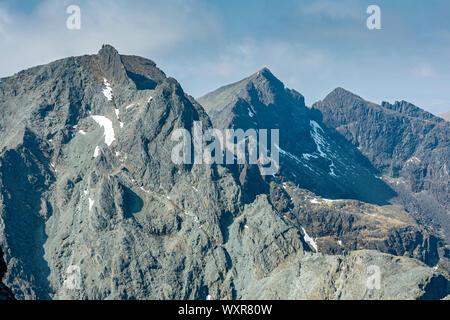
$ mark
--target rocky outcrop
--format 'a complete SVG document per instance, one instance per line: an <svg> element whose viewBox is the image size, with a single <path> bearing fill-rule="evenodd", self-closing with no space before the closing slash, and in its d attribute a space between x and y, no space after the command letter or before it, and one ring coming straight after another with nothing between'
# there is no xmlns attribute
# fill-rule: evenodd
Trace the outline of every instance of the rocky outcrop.
<svg viewBox="0 0 450 320"><path fill-rule="evenodd" d="M291 183L284 183L281 193L287 193L286 202L289 209L284 211L287 217L300 226L304 226L307 232L315 241L318 251L329 254L339 254L356 250L370 249L399 256L406 256L420 260L430 266L435 266L439 260L439 239L417 223L401 206L395 205L378 206L361 202L356 200L334 200L321 198L303 189L299 189ZM278 187L273 183L271 194L275 194Z"/></svg>
<svg viewBox="0 0 450 320"><path fill-rule="evenodd" d="M383 299L392 300L427 300L442 299L448 293L448 281L444 276L432 272L424 265L417 265L412 259L384 254L375 254L371 251L353 251L347 256L330 256L319 254L306 254L300 263L280 265L270 278L256 283L248 289L247 299L297 299L320 300L379 300ZM325 279L322 275L327 273L331 275ZM380 287L376 284L380 278Z"/></svg>

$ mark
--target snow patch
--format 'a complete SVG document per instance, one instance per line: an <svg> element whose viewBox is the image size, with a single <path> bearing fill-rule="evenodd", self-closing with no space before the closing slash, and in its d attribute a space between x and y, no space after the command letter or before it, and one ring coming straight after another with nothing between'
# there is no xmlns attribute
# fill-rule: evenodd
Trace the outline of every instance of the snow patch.
<svg viewBox="0 0 450 320"><path fill-rule="evenodd" d="M333 161L329 167L330 171L329 174L332 176L337 177L337 175L335 173L334 169L336 168L334 164L334 163Z"/></svg>
<svg viewBox="0 0 450 320"><path fill-rule="evenodd" d="M147 101L147 103L150 103L153 99L153 98L151 95Z"/></svg>
<svg viewBox="0 0 450 320"><path fill-rule="evenodd" d="M409 163L417 163L415 164L421 163L421 160L418 158L414 156L412 157L406 161L407 165Z"/></svg>
<svg viewBox="0 0 450 320"><path fill-rule="evenodd" d="M318 248L317 244L313 238L308 235L305 229L304 229L302 225L301 228L304 234L304 240L315 249L316 252L318 252Z"/></svg>
<svg viewBox="0 0 450 320"><path fill-rule="evenodd" d="M312 154L307 153L303 153L305 154L302 154L302 156L305 160L309 160L311 158L318 158L317 156Z"/></svg>
<svg viewBox="0 0 450 320"><path fill-rule="evenodd" d="M115 113L117 118L119 118L120 110L119 109L115 109Z"/></svg>
<svg viewBox="0 0 450 320"><path fill-rule="evenodd" d="M96 146L95 150L94 151L93 157L96 158L99 156L100 150L99 146Z"/></svg>
<svg viewBox="0 0 450 320"><path fill-rule="evenodd" d="M105 97L106 97L108 101L111 101L113 99L113 95L111 86L107 79L105 77L103 82L106 88L104 90L103 88L103 93Z"/></svg>
<svg viewBox="0 0 450 320"><path fill-rule="evenodd" d="M88 198L89 202L89 210L90 212L92 208L95 202L95 201L90 198Z"/></svg>
<svg viewBox="0 0 450 320"><path fill-rule="evenodd" d="M112 121L107 118L103 116L97 115L92 116L92 117L100 126L104 128L105 142L109 147L112 144L115 139L115 136Z"/></svg>
<svg viewBox="0 0 450 320"><path fill-rule="evenodd" d="M250 117L254 117L254 113L249 109L251 108L248 108L248 114Z"/></svg>
<svg viewBox="0 0 450 320"><path fill-rule="evenodd" d="M311 135L316 145L317 149L318 152L321 157L327 158L327 156L323 150L323 149L327 150L328 148L324 138L319 132L319 130L323 132L325 132L323 130L317 122L313 120L310 120L310 124L312 128Z"/></svg>
<svg viewBox="0 0 450 320"><path fill-rule="evenodd" d="M123 128L124 127L124 123L123 122L119 122L120 128Z"/></svg>
<svg viewBox="0 0 450 320"><path fill-rule="evenodd" d="M150 193L151 192L147 190L143 187L140 187L140 189L146 193Z"/></svg>
<svg viewBox="0 0 450 320"><path fill-rule="evenodd" d="M82 135L86 135L86 132L83 130L79 130L79 133Z"/></svg>

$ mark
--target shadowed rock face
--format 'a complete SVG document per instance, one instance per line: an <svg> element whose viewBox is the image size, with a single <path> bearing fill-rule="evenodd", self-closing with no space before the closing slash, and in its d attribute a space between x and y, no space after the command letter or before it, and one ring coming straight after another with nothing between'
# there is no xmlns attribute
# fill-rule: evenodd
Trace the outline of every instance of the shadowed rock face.
<svg viewBox="0 0 450 320"><path fill-rule="evenodd" d="M291 298L352 299L399 298L442 298L446 293L447 280L441 273L415 259L385 254L375 250L332 255L313 252L304 231L309 229L305 222L302 226L284 213L298 204L275 200L269 181L264 181L251 167L244 170L218 165L176 165L171 160L171 150L178 142L171 140L172 132L178 128L192 129L193 121L201 121L205 130L213 124L201 105L185 93L175 79L169 78L151 61L143 58L120 55L112 46L104 46L97 55L68 58L21 72L0 82L0 246L6 250L5 259L8 269L4 280L18 299L207 299ZM308 114L300 94L288 90L282 98L269 92L285 90L283 85L263 69L262 74L269 82L254 83L251 95L260 108L288 103L293 116L300 120ZM366 286L367 268L377 263L387 282L376 292ZM313 138L308 138L306 144L312 153L317 149ZM303 131L312 132L310 118L305 118ZM249 185L263 183L262 187L249 194ZM264 118L276 113L266 109ZM335 231L314 229L314 233ZM403 281L392 281L401 276Z"/></svg>
<svg viewBox="0 0 450 320"><path fill-rule="evenodd" d="M448 242L450 234L450 222L448 218L448 212L450 208L449 189L450 183L448 163L450 159L450 124L444 120L404 101L391 104L384 102L380 105L369 102L343 89L339 88L328 95L325 99L314 104L313 108L322 114L323 122L336 130L363 153L376 168L380 170L385 177L385 181L399 194L400 201L423 223L441 229Z"/></svg>
<svg viewBox="0 0 450 320"><path fill-rule="evenodd" d="M10 300L14 299L14 297L12 293L9 288L8 288L2 283L3 277L5 273L7 270L6 264L3 259L3 252L1 248L0 249L0 300Z"/></svg>

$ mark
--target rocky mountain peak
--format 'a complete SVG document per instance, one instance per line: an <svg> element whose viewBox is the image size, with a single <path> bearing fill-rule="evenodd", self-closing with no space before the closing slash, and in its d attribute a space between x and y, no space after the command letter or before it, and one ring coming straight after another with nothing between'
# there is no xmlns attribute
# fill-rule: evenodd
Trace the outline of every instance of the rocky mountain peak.
<svg viewBox="0 0 450 320"><path fill-rule="evenodd" d="M124 65L120 55L116 49L110 45L104 44L100 50L97 55L99 67L103 71L105 76L108 80L118 84L119 85L124 85L126 86L130 84L130 80L129 79Z"/></svg>
<svg viewBox="0 0 450 320"><path fill-rule="evenodd" d="M440 118L435 116L429 112L422 109L409 102L403 100L401 101L396 101L392 104L388 102L382 102L381 106L385 108L402 114L408 116L425 120L430 120L436 122L444 122Z"/></svg>
<svg viewBox="0 0 450 320"><path fill-rule="evenodd" d="M335 89L327 95L323 101L323 102L328 103L333 103L335 107L338 107L349 103L350 102L354 103L359 102L363 102L364 100L359 96L341 87L338 87Z"/></svg>

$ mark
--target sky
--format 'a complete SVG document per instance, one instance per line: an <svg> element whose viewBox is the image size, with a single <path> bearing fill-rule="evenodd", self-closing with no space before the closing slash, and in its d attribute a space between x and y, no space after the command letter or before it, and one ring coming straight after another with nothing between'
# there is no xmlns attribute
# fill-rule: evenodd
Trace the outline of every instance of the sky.
<svg viewBox="0 0 450 320"><path fill-rule="evenodd" d="M0 0L0 77L9 76L21 70L65 57L96 53L104 43L112 44L120 53L139 55L153 60L168 75L177 79L188 94L199 97L219 87L240 80L267 66L287 86L303 94L308 105L322 99L336 87L342 87L372 102L407 100L435 114L450 111L450 0L239 0L55 0ZM366 25L367 9L371 5L378 5L381 11L381 30L369 30ZM81 12L81 29L69 30L65 24L70 15L66 12L68 5L79 5Z"/></svg>

